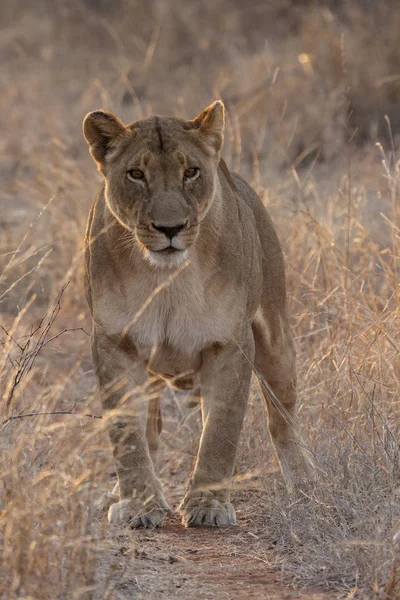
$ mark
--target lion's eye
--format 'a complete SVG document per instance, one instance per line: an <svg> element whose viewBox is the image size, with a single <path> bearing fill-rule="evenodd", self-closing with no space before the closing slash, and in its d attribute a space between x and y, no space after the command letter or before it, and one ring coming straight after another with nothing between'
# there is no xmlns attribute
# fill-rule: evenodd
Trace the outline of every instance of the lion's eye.
<svg viewBox="0 0 400 600"><path fill-rule="evenodd" d="M144 174L141 170L135 169L134 169L127 172L127 176L130 181L134 181L143 180L144 178Z"/></svg>
<svg viewBox="0 0 400 600"><path fill-rule="evenodd" d="M194 180L195 179L199 176L200 172L199 168L195 167L191 167L193 168L189 168L184 171L184 175L186 179Z"/></svg>

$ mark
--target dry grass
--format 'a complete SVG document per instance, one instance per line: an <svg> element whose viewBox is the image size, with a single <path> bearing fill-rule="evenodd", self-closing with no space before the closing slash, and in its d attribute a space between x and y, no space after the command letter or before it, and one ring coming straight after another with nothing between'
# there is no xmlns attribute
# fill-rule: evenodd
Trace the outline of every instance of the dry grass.
<svg viewBox="0 0 400 600"><path fill-rule="evenodd" d="M289 502L279 481L267 499L268 531L282 559L283 568L295 574L298 584L321 585L334 590L349 589L349 596L353 597L398 598L400 594L399 561L399 495L400 489L398 413L399 375L399 350L398 343L399 315L398 276L396 272L396 232L390 242L390 228L384 235L385 214L381 216L381 238L374 240L368 222L372 217L368 210L368 190L353 178L350 171L351 183L346 176L337 197L327 198L327 212L322 219L315 219L306 207L303 212L304 223L294 226L288 252L289 276L293 293L292 301L297 321L295 328L298 343L301 390L301 413L307 442L313 450L319 473L317 483ZM398 173L390 173L386 156L383 168L389 194L397 192ZM307 249L300 276L296 267L301 249ZM309 191L314 195L319 186L312 183Z"/></svg>
<svg viewBox="0 0 400 600"><path fill-rule="evenodd" d="M37 1L33 8L21 0L2 8L0 83L2 87L0 173L2 181L0 305L4 330L0 331L3 420L23 413L65 411L96 414L100 412L89 355L88 319L80 277L82 237L88 209L98 183L80 129L84 113L101 106L115 110L126 122L155 111L192 117L215 97L223 97L228 109L226 160L252 181L274 218L286 253L288 282L298 354L300 411L305 441L314 454L320 479L301 497L288 498L279 479L265 478L266 532L282 561L282 568L300 586L324 586L355 598L400 598L399 549L399 280L400 164L396 154L400 92L399 12L394 1L378 2L254 2L244 10L240 1L221 0L207 7L181 1ZM0 428L0 504L1 598L121 598L115 590L113 564L102 559L115 542L92 507L94 498L110 486L111 456L102 421L87 417L45 415L12 420ZM180 484L196 447L195 417L169 405L164 450ZM243 475L266 473L271 455L256 395L249 408L238 465ZM67 281L55 321L52 312ZM260 460L260 440L265 450Z"/></svg>

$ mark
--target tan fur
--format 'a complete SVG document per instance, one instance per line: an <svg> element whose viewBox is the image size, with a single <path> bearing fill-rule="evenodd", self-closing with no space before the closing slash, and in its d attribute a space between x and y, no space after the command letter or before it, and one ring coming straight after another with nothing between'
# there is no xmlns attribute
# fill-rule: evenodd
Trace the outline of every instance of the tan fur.
<svg viewBox="0 0 400 600"><path fill-rule="evenodd" d="M84 122L84 134L105 181L90 214L86 239L86 289L93 320L93 357L104 407L108 412L110 434L117 466L120 500L109 509L110 522L129 522L131 526L159 526L168 507L153 465L161 428L160 398L165 383L202 394L203 430L193 474L180 508L185 526L225 526L235 524L235 512L230 501L229 489L237 447L245 413L253 366L264 381L263 390L268 410L269 427L284 474L291 480L307 466L297 441L295 413L296 390L295 354L288 322L283 261L280 245L268 215L256 193L239 175L231 174L219 154L223 143L224 107L217 101L192 121L155 116L126 126L105 110L88 114Z"/></svg>

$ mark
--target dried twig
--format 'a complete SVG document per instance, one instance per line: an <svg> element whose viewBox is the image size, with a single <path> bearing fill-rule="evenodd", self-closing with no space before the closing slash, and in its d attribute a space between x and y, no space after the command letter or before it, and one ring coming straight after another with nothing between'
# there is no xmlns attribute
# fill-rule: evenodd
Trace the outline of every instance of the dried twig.
<svg viewBox="0 0 400 600"><path fill-rule="evenodd" d="M1 423L2 428L12 421L23 418L40 416L49 415L67 415L97 419L102 419L102 416L88 413L81 413L66 411L58 410L60 411L51 411L37 412L25 413L17 415L10 417Z"/></svg>
<svg viewBox="0 0 400 600"><path fill-rule="evenodd" d="M25 344L21 345L2 328L6 334L18 347L20 351L20 355L14 364L15 372L10 381L5 395L6 399L5 406L7 411L9 410L15 391L23 379L30 372L37 357L40 352L45 346L65 333L72 331L82 331L87 335L91 335L81 327L66 329L51 337L47 337L61 309L61 299L69 283L69 281L61 290L54 307L51 312L46 314L40 321L36 327L32 329ZM38 334L36 341L33 337Z"/></svg>

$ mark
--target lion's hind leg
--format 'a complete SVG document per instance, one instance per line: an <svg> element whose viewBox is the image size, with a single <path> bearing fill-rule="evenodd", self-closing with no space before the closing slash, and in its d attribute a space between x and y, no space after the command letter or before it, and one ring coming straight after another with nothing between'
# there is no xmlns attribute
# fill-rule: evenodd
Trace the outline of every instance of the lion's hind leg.
<svg viewBox="0 0 400 600"><path fill-rule="evenodd" d="M157 453L160 437L162 430L161 396L162 395L158 395L149 399L148 404L148 412L146 428L146 436L152 461L154 466L156 465Z"/></svg>
<svg viewBox="0 0 400 600"><path fill-rule="evenodd" d="M282 473L286 478L289 488L293 488L298 480L311 474L311 463L305 453L300 439L296 411L296 356L292 337L286 316L277 311L274 315L269 306L269 317L267 321L259 310L252 326L255 343L255 366L263 396L265 400L268 416L268 426L272 441L276 450Z"/></svg>

